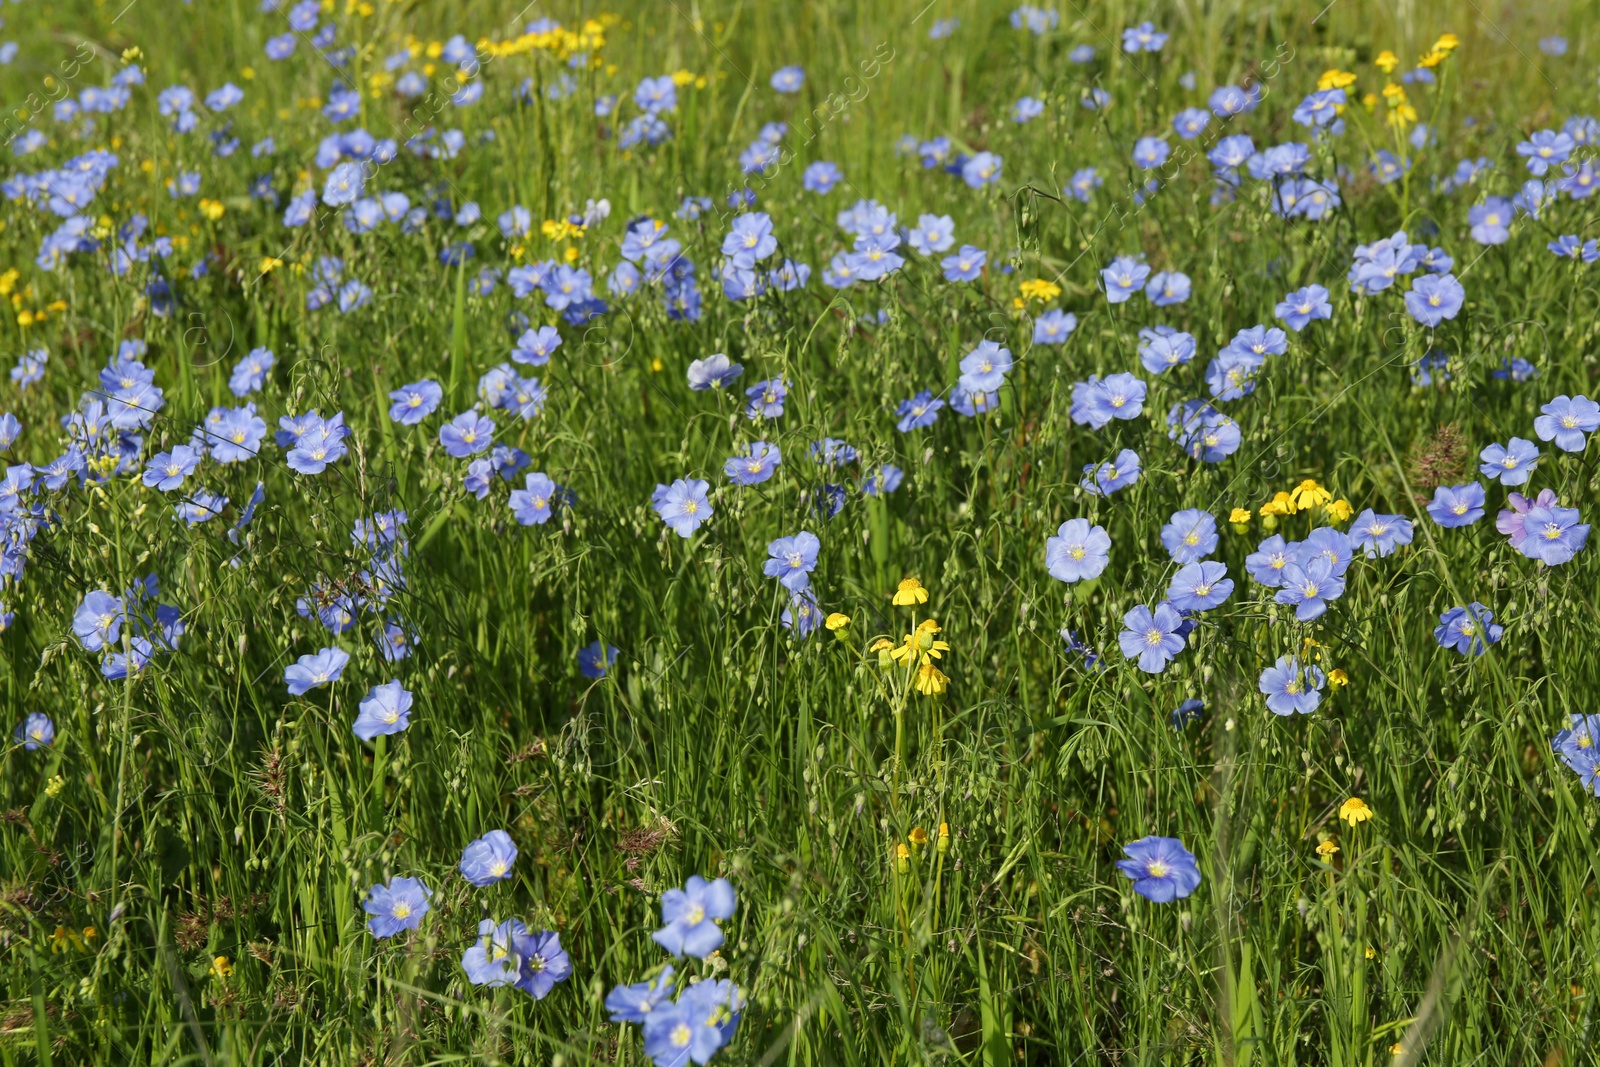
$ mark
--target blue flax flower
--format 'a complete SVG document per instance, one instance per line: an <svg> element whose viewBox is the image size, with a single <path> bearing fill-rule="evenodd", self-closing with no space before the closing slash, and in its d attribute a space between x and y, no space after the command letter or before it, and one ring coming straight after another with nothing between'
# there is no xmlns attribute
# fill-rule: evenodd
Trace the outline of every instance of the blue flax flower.
<svg viewBox="0 0 1600 1067"><path fill-rule="evenodd" d="M697 875L691 875L684 889L671 888L662 895L662 914L663 928L653 933L652 938L672 955L704 958L724 944L724 935L719 922L732 917L737 907L737 897L728 879L720 878L709 882Z"/></svg>
<svg viewBox="0 0 1600 1067"><path fill-rule="evenodd" d="M508 833L497 828L466 845L457 867L465 879L473 886L483 888L512 877L511 869L519 852Z"/></svg>
<svg viewBox="0 0 1600 1067"><path fill-rule="evenodd" d="M1123 620L1124 629L1119 633L1119 645L1126 659L1136 659L1141 670L1151 674L1161 673L1167 665L1185 647L1185 640L1180 632L1186 621L1173 606L1163 600L1153 610L1140 604L1126 613Z"/></svg>
<svg viewBox="0 0 1600 1067"><path fill-rule="evenodd" d="M1111 541L1105 529L1080 517L1061 523L1057 535L1046 539L1045 564L1052 577L1068 583L1097 578L1108 566Z"/></svg>
<svg viewBox="0 0 1600 1067"><path fill-rule="evenodd" d="M520 963L514 952L514 938L527 933L525 925L519 920L513 919L497 924L490 918L480 920L477 939L464 951L461 964L471 984L496 988L515 983Z"/></svg>
<svg viewBox="0 0 1600 1067"><path fill-rule="evenodd" d="M1438 525L1448 528L1457 528L1470 525L1482 518L1485 512L1485 491L1481 483L1473 482L1464 485L1437 487L1433 499L1427 506L1428 513Z"/></svg>
<svg viewBox="0 0 1600 1067"><path fill-rule="evenodd" d="M630 985L619 984L610 991L604 1002L612 1023L629 1023L644 1024L672 990L673 967L668 963L655 979Z"/></svg>
<svg viewBox="0 0 1600 1067"><path fill-rule="evenodd" d="M1537 436L1544 441L1554 441L1557 447L1568 452L1582 452L1586 446L1586 435L1600 429L1600 404L1581 395L1572 398L1562 393L1541 407L1541 415L1535 418L1534 425Z"/></svg>
<svg viewBox="0 0 1600 1067"><path fill-rule="evenodd" d="M311 689L323 686L339 679L345 666L349 660L349 655L339 648L325 648L313 655L300 656L296 663L286 668L285 681L291 695L302 695Z"/></svg>
<svg viewBox="0 0 1600 1067"><path fill-rule="evenodd" d="M419 928L422 917L430 910L429 898L432 893L419 878L400 877L392 879L387 885L373 884L362 908L372 917L366 925L376 938L388 938L404 930L413 930Z"/></svg>
<svg viewBox="0 0 1600 1067"><path fill-rule="evenodd" d="M358 704L358 716L353 725L355 735L365 741L372 741L378 736L396 734L404 731L409 726L409 716L413 701L413 695L404 688L397 679L381 685L373 686L366 697Z"/></svg>
<svg viewBox="0 0 1600 1067"><path fill-rule="evenodd" d="M1410 520L1398 515L1377 514L1370 507L1358 515L1348 534L1353 547L1364 549L1368 559L1389 555L1402 545L1412 543L1413 527Z"/></svg>
<svg viewBox="0 0 1600 1067"><path fill-rule="evenodd" d="M1257 688L1265 695L1268 709L1277 715L1310 714L1320 703L1326 675L1317 666L1303 665L1293 656L1278 657L1273 666L1263 669Z"/></svg>
<svg viewBox="0 0 1600 1067"><path fill-rule="evenodd" d="M1134 891L1154 903L1167 903L1189 896L1200 884L1202 880L1194 855L1176 838L1148 836L1123 846L1126 859L1117 862L1118 869L1133 882Z"/></svg>
<svg viewBox="0 0 1600 1067"><path fill-rule="evenodd" d="M1443 648L1452 649L1464 655L1483 655L1490 645L1499 642L1503 634L1503 626L1493 622L1493 613L1482 604L1475 601L1468 607L1455 606L1440 615L1440 624L1433 631L1435 639Z"/></svg>
<svg viewBox="0 0 1600 1067"><path fill-rule="evenodd" d="M934 397L931 391L920 391L915 397L900 402L897 413L900 417L896 428L903 433L930 426L937 421L939 409L945 407L945 401Z"/></svg>
<svg viewBox="0 0 1600 1067"><path fill-rule="evenodd" d="M569 977L572 971L570 958L561 946L559 934L550 931L513 934L512 950L518 961L517 977L513 985L538 1000L548 995L555 985Z"/></svg>
<svg viewBox="0 0 1600 1067"><path fill-rule="evenodd" d="M770 480L781 461L781 453L777 446L764 441L755 441L749 445L747 453L729 458L724 465L724 474L736 484L744 486L757 484Z"/></svg>
<svg viewBox="0 0 1600 1067"><path fill-rule="evenodd" d="M526 476L525 489L512 490L508 503L518 523L522 525L543 524L550 519L558 491L556 484L543 472L534 472Z"/></svg>
<svg viewBox="0 0 1600 1067"><path fill-rule="evenodd" d="M1580 514L1578 509L1534 504L1523 517L1522 526L1525 535L1516 548L1525 556L1551 566L1569 562L1585 545L1591 526L1579 523Z"/></svg>
<svg viewBox="0 0 1600 1067"><path fill-rule="evenodd" d="M1335 569L1335 564L1325 556L1318 555L1303 564L1297 560L1292 560L1283 568L1281 586L1274 598L1277 603L1296 606L1296 619L1300 621L1314 620L1325 612L1329 601L1336 599L1344 592L1345 580Z"/></svg>
<svg viewBox="0 0 1600 1067"><path fill-rule="evenodd" d="M810 573L815 569L820 549L820 541L814 534L803 530L796 535L774 539L767 547L769 557L764 564L763 572L766 576L777 578L784 587L792 592L798 592L809 587Z"/></svg>
<svg viewBox="0 0 1600 1067"><path fill-rule="evenodd" d="M1161 541L1175 562L1186 565L1200 560L1214 552L1218 544L1215 519L1210 513L1197 509L1186 509L1174 513L1168 523L1161 528Z"/></svg>
<svg viewBox="0 0 1600 1067"><path fill-rule="evenodd" d="M1183 612L1205 611L1221 605L1232 594L1234 583L1227 575L1227 565L1213 561L1202 561L1183 566L1170 582L1167 595L1174 607Z"/></svg>
<svg viewBox="0 0 1600 1067"><path fill-rule="evenodd" d="M585 677L591 679L600 679L606 676L611 666L617 663L621 651L615 647L596 641L579 650L576 657L580 672Z"/></svg>
<svg viewBox="0 0 1600 1067"><path fill-rule="evenodd" d="M47 714L32 711L16 728L13 735L15 743L20 744L25 750L32 751L53 745L56 734L53 723Z"/></svg>
<svg viewBox="0 0 1600 1067"><path fill-rule="evenodd" d="M1539 458L1539 449L1531 441L1513 436L1507 445L1493 443L1485 447L1480 454L1480 472L1492 481L1496 480L1508 487L1524 485L1528 482Z"/></svg>
<svg viewBox="0 0 1600 1067"><path fill-rule="evenodd" d="M690 538L699 527L711 519L714 511L707 498L709 483L704 480L679 478L668 486L658 486L654 508L669 528L683 538Z"/></svg>

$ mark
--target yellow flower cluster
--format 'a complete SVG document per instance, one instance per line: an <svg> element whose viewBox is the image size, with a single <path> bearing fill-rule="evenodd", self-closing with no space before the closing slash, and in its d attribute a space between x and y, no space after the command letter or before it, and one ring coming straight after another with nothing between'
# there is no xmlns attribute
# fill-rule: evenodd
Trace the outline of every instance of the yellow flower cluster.
<svg viewBox="0 0 1600 1067"><path fill-rule="evenodd" d="M586 232L586 228L580 224L574 224L564 219L548 219L541 224L541 231L544 236L553 241L582 239Z"/></svg>
<svg viewBox="0 0 1600 1067"><path fill-rule="evenodd" d="M1415 107L1410 104L1403 86L1395 83L1388 83L1383 88L1382 92L1388 106L1387 122L1401 131L1407 126L1416 122L1419 117Z"/></svg>
<svg viewBox="0 0 1600 1067"><path fill-rule="evenodd" d="M480 40L477 44L479 52L495 58L525 54L537 51L546 52L563 61L578 53L597 53L605 45L605 25L600 19L587 19L577 31L559 27L538 33L528 33L503 41ZM437 42L431 42L428 48L429 55L436 55L433 49Z"/></svg>
<svg viewBox="0 0 1600 1067"><path fill-rule="evenodd" d="M939 695L946 691L950 679L940 671L935 663L951 646L936 636L942 631L935 619L926 619L917 625L914 632L905 635L899 644L884 636L873 643L869 651L877 654L880 668L887 669L897 664L908 670L915 670L914 687L924 695ZM908 578L901 581L891 600L895 606L916 606L927 602L928 593L917 578ZM842 626L848 624L848 617L843 617Z"/></svg>
<svg viewBox="0 0 1600 1067"><path fill-rule="evenodd" d="M1291 491L1277 493L1258 510L1263 518L1292 515L1321 508L1324 514L1335 522L1346 521L1353 513L1352 507L1347 500L1334 498L1331 492L1312 479L1305 479ZM1229 520L1237 526L1245 525L1249 519L1249 513L1242 508L1234 508Z"/></svg>

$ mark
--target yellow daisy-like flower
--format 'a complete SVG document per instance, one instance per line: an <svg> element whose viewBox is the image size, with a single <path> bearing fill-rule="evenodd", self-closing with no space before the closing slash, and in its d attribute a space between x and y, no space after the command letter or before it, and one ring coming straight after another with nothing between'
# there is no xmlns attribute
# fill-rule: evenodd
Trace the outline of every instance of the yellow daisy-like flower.
<svg viewBox="0 0 1600 1067"><path fill-rule="evenodd" d="M1353 508L1347 500L1340 498L1325 505L1325 513L1336 522L1343 522L1349 519L1353 513Z"/></svg>
<svg viewBox="0 0 1600 1067"><path fill-rule="evenodd" d="M1414 107L1409 104L1402 104L1390 111L1387 117L1389 124L1399 129L1403 129L1409 125L1414 124L1418 119L1418 113Z"/></svg>
<svg viewBox="0 0 1600 1067"><path fill-rule="evenodd" d="M199 208L204 217L212 221L216 221L222 218L226 210L225 205L220 201L203 197L199 202Z"/></svg>
<svg viewBox="0 0 1600 1067"><path fill-rule="evenodd" d="M919 826L912 829L908 836L910 845L914 848L919 849L926 846L929 836L926 830Z"/></svg>
<svg viewBox="0 0 1600 1067"><path fill-rule="evenodd" d="M894 606L910 606L924 604L928 599L928 593L917 578L911 577L902 580L893 596L892 602Z"/></svg>
<svg viewBox="0 0 1600 1067"><path fill-rule="evenodd" d="M837 612L833 612L826 617L824 625L828 630L837 632L843 630L849 626L851 622L851 617L845 614Z"/></svg>
<svg viewBox="0 0 1600 1067"><path fill-rule="evenodd" d="M674 85L680 87L694 83L697 77L695 74L685 69L680 69L672 74L672 78Z"/></svg>
<svg viewBox="0 0 1600 1067"><path fill-rule="evenodd" d="M1062 290L1060 286L1052 282L1041 279L1034 279L1021 282L1019 287L1023 297L1028 300L1038 300L1044 303L1061 296Z"/></svg>
<svg viewBox="0 0 1600 1067"><path fill-rule="evenodd" d="M914 684L918 692L924 695L937 695L942 694L947 690L949 679L931 662L924 662L919 670Z"/></svg>
<svg viewBox="0 0 1600 1067"><path fill-rule="evenodd" d="M1341 806L1339 812L1339 818L1353 827L1374 817L1374 814L1364 801L1359 798L1352 797L1346 800Z"/></svg>
<svg viewBox="0 0 1600 1067"><path fill-rule="evenodd" d="M1433 51L1448 53L1453 52L1459 45L1459 38L1454 33L1444 33L1437 40L1432 47Z"/></svg>
<svg viewBox="0 0 1600 1067"><path fill-rule="evenodd" d="M1299 510L1306 510L1329 503L1333 499L1332 494L1313 479L1305 479L1290 493L1295 507Z"/></svg>
<svg viewBox="0 0 1600 1067"><path fill-rule="evenodd" d="M1290 493L1280 491L1268 502L1259 509L1259 513L1264 517L1282 515L1292 515L1298 510Z"/></svg>
<svg viewBox="0 0 1600 1067"><path fill-rule="evenodd" d="M1437 51L1432 51L1422 55L1418 60L1418 66L1425 68L1434 68L1444 61L1448 57L1448 53Z"/></svg>
<svg viewBox="0 0 1600 1067"><path fill-rule="evenodd" d="M1318 855L1324 858L1330 857L1340 851L1340 849L1337 843L1330 839L1319 843L1315 850Z"/></svg>
<svg viewBox="0 0 1600 1067"><path fill-rule="evenodd" d="M1386 49L1381 52L1375 59L1374 64L1386 74L1390 73L1398 66L1398 59L1394 52Z"/></svg>
<svg viewBox="0 0 1600 1067"><path fill-rule="evenodd" d="M1317 88L1323 91L1334 88L1347 88L1356 81L1356 74L1342 71L1336 68L1330 68L1319 77Z"/></svg>
<svg viewBox="0 0 1600 1067"><path fill-rule="evenodd" d="M213 959L211 967L211 973L218 977L224 979L232 975L234 970L233 964L228 957L219 955Z"/></svg>
<svg viewBox="0 0 1600 1067"><path fill-rule="evenodd" d="M1340 668L1329 672L1328 681L1333 685L1337 687L1343 687L1348 686L1349 680L1347 672L1344 669Z"/></svg>
<svg viewBox="0 0 1600 1067"><path fill-rule="evenodd" d="M282 266L284 262L281 258L268 256L262 259L259 266L259 273L264 275Z"/></svg>
<svg viewBox="0 0 1600 1067"><path fill-rule="evenodd" d="M1250 510L1246 508L1235 507L1231 510L1229 520L1230 523L1237 526L1243 526L1248 525L1252 518L1252 514Z"/></svg>

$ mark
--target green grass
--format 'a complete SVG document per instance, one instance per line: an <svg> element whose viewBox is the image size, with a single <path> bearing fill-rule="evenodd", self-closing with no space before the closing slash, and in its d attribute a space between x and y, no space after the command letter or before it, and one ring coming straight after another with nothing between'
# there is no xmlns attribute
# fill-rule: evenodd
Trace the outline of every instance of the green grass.
<svg viewBox="0 0 1600 1067"><path fill-rule="evenodd" d="M1524 16L1465 4L1190 4L1067 3L1051 38L1013 32L1005 3L686 3L626 5L572 99L516 107L516 84L562 70L545 54L489 61L483 102L439 116L468 134L457 160L396 159L373 182L427 207L427 185L483 204L472 267L513 265L493 216L519 202L536 220L523 260L557 254L537 225L608 196L612 218L572 245L598 279L636 213L667 220L698 268L704 319L670 323L652 292L563 337L537 421L494 413L505 439L577 496L548 526L518 527L500 485L476 501L436 434L510 348L506 314L554 315L500 287L483 298L437 256L454 228L288 229L245 189L265 169L286 195L332 125L300 100L327 97L331 71L304 43L281 65L261 55L272 25L251 0L5 6L5 37L23 45L0 84L16 107L86 38L97 53L72 86L102 85L137 44L150 81L83 141L36 117L52 144L8 166L30 172L111 144L123 160L92 210L189 239L168 261L181 304L165 318L91 254L54 273L32 263L56 217L7 200L0 249L27 311L67 303L26 329L6 315L11 351L49 348L44 380L0 393L26 428L6 460L41 465L63 449L59 424L125 336L143 337L166 400L146 452L186 441L251 346L276 351L261 414L344 411L353 452L320 476L294 475L271 446L257 463L204 467L200 483L234 501L226 517L189 529L135 476L50 497L61 521L36 539L0 642L6 726L42 710L59 731L49 750L5 749L0 791L0 1063L646 1063L637 1029L607 1024L604 993L657 967L658 895L693 874L729 877L741 899L720 958L684 970L734 979L750 998L726 1064L1579 1064L1594 1043L1600 962L1595 800L1551 751L1549 738L1600 692L1595 547L1554 569L1521 557L1485 521L1445 531L1422 512L1444 424L1460 430L1467 481L1483 444L1530 432L1541 403L1596 389L1596 270L1544 251L1562 233L1597 236L1595 201L1561 201L1490 249L1466 236L1469 206L1522 185L1516 141L1594 107L1595 31L1582 5L1549 4ZM1130 145L1209 93L1278 57L1265 103L1242 123L1261 146L1304 137L1287 113L1332 65L1379 89L1378 50L1414 57L1447 29L1463 38L1440 86L1409 90L1440 139L1391 187L1364 175L1370 149L1395 144L1358 103L1316 167L1349 166L1340 212L1319 224L1273 217L1256 182L1216 209L1203 160L1136 207ZM1348 592L1317 623L1298 624L1244 573L1263 521L1237 535L1222 520L1310 477L1350 503L1419 519L1410 548L1351 568ZM788 120L794 161L754 184L789 254L816 270L805 292L734 305L721 297L714 266L726 221L672 218L681 196L738 189L737 153L771 120ZM1292 288L1316 281L1334 293L1334 318L1294 335L1248 399L1227 404L1245 444L1221 465L1193 463L1165 437L1168 406L1204 392L1204 363ZM1123 612L1161 597L1171 572L1158 529L1184 506L1216 513L1235 593L1163 675L1142 675L1115 648ZM907 224L932 211L990 256L982 282L952 287L920 256L882 287L826 290L821 270L844 242L832 217L860 197L877 197ZM375 653L371 615L339 639L295 610L312 585L355 578L352 522L393 507L408 512L407 587L391 609L420 640L411 659L388 665ZM185 616L182 648L128 683L109 683L69 629L85 590L122 590L150 572ZM1398 288L1358 302L1343 279L1353 245L1434 225L1469 296L1461 316L1430 332L1405 316ZM457 962L484 915L560 931L575 973L546 1000L469 986ZM379 2L371 17L337 15L365 78L404 37L501 36L546 10L478 0L454 5ZM954 383L956 360L987 335L1019 355L999 415L897 434L893 405ZM598 137L591 99L680 68L695 73L662 147L629 154ZM778 623L787 600L761 570L767 542L806 527L822 537L818 599L853 623L800 642ZM907 470L901 490L820 521L807 502L827 479L806 448L827 435ZM1151 833L1182 838L1206 879L1191 898L1161 907L1134 896L1114 865L1123 844ZM204 133L169 136L153 94L178 81L206 93L230 78L245 89L233 159L213 159ZM1307 718L1271 716L1255 686L1260 668L1306 641L1350 679ZM793 385L784 418L756 431L735 396L687 391L687 363L717 350ZM866 648L930 615L944 628L948 693L909 696ZM1187 304L1108 306L1095 280L1110 257L1137 252L1195 279ZM1152 382L1146 417L1093 433L1068 419L1073 382L1126 369ZM1043 569L1044 540L1079 515L1107 526L1114 564L1092 588L1062 586ZM1005 179L981 193L894 152L904 132L1002 154ZM376 942L362 924L367 886L418 875L436 892L420 930ZM654 485L693 475L711 480L716 517L690 541L668 534L647 505ZM1065 348L1030 347L1016 282L1055 278L1080 325ZM1477 660L1438 648L1431 633L1441 611L1478 599L1494 610L1505 639ZM349 731L366 688L393 677L416 695L410 729L369 746ZM362 311L302 311L316 257L337 254L374 292ZM518 841L515 879L476 891L454 871L463 845L497 827ZM1137 367L1137 330L1162 320L1195 333L1196 361L1157 379ZM1593 514L1594 459L1545 446L1534 484ZM1077 490L1080 469L1127 447L1146 464L1136 487L1099 502ZM351 652L342 682L289 698L283 668L326 644ZM722 460L762 434L785 455L772 482L738 490L721 476ZM387 391L426 376L446 384L448 399L423 427L390 424ZM1119 54L1120 27L1150 16L1173 35L1159 62ZM848 181L826 199L801 191L799 171L814 158L837 161ZM164 183L194 169L226 212L213 222ZM365 101L372 134L406 139L408 112L389 97ZM1480 154L1497 161L1476 187L1440 195L1430 182ZM580 677L575 653L597 639L623 650L606 680ZM259 479L267 492L242 554L225 533ZM1073 169L1094 164L1106 186L1089 206L1059 196ZM1432 347L1449 355L1449 381L1415 387L1409 368ZM1110 668L1092 673L1062 647L1063 627L1088 637ZM766 79L787 61L808 70L800 96L776 97ZM1005 114L1025 92L1049 100L1046 116L1019 128ZM1188 696L1206 700L1205 718L1177 733L1167 714ZM916 614L888 599L906 575L931 592ZM1103 116L1076 104L1091 77L1117 100ZM1539 367L1527 385L1491 377L1508 356ZM1336 814L1355 795L1376 813L1356 828ZM932 19L961 18L952 40L928 41ZM1572 50L1553 59L1534 41L1560 31ZM1083 41L1102 52L1089 69L1064 60ZM270 132L279 154L252 161L248 145ZM1294 515L1278 531L1299 538L1321 521Z"/></svg>

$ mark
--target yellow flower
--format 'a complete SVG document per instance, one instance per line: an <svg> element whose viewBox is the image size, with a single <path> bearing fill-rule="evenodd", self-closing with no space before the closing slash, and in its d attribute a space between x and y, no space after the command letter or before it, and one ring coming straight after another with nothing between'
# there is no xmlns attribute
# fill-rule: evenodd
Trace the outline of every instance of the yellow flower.
<svg viewBox="0 0 1600 1067"><path fill-rule="evenodd" d="M1344 687L1349 685L1349 679L1347 673L1344 669L1340 668L1331 671L1328 676L1328 681L1333 685L1337 687Z"/></svg>
<svg viewBox="0 0 1600 1067"><path fill-rule="evenodd" d="M1444 61L1448 57L1448 53L1437 51L1431 51L1418 58L1418 67L1429 68L1434 68Z"/></svg>
<svg viewBox="0 0 1600 1067"><path fill-rule="evenodd" d="M1356 81L1356 74L1342 71L1335 68L1330 68L1321 75L1317 84L1318 90L1326 90L1334 88L1347 88Z"/></svg>
<svg viewBox="0 0 1600 1067"><path fill-rule="evenodd" d="M1028 300L1038 300L1042 302L1047 302L1060 296L1062 291L1060 286L1052 282L1040 279L1036 279L1020 282L1020 290L1023 297Z"/></svg>
<svg viewBox="0 0 1600 1067"><path fill-rule="evenodd" d="M242 79L247 81L252 80L256 77L256 72L254 68L250 66L246 66L241 69L240 74Z"/></svg>
<svg viewBox="0 0 1600 1067"><path fill-rule="evenodd" d="M1374 813L1361 799L1353 797L1346 800L1341 806L1339 812L1339 818L1353 827L1374 817Z"/></svg>
<svg viewBox="0 0 1600 1067"><path fill-rule="evenodd" d="M10 268L0 275L0 296L10 295L15 288L17 282L20 278L20 272L15 268Z"/></svg>
<svg viewBox="0 0 1600 1067"><path fill-rule="evenodd" d="M1315 850L1318 855L1325 858L1330 857L1334 854L1340 851L1339 846L1333 840L1329 839L1319 843Z"/></svg>
<svg viewBox="0 0 1600 1067"><path fill-rule="evenodd" d="M83 928L82 935L86 942L94 940L98 937L98 933L95 927L91 925Z"/></svg>
<svg viewBox="0 0 1600 1067"><path fill-rule="evenodd" d="M1325 513L1336 522L1343 522L1349 519L1353 512L1353 508L1347 500L1340 498L1325 505Z"/></svg>
<svg viewBox="0 0 1600 1067"><path fill-rule="evenodd" d="M1295 513L1297 509L1293 499L1289 493L1280 491L1274 495L1273 499L1262 506L1259 511L1262 516L1291 515Z"/></svg>
<svg viewBox="0 0 1600 1067"><path fill-rule="evenodd" d="M569 245L565 250L564 257L568 263L575 262L579 257L580 253L576 246Z"/></svg>
<svg viewBox="0 0 1600 1067"><path fill-rule="evenodd" d="M833 612L828 615L825 620L825 626L828 630L837 632L843 630L849 626L851 622L851 617L845 614L837 612Z"/></svg>
<svg viewBox="0 0 1600 1067"><path fill-rule="evenodd" d="M926 846L928 839L928 835L925 829L919 826L912 829L909 835L909 842L912 847L918 849Z"/></svg>
<svg viewBox="0 0 1600 1067"><path fill-rule="evenodd" d="M1230 512L1229 522L1236 526L1247 526L1251 520L1252 515L1249 509L1245 508L1235 507Z"/></svg>
<svg viewBox="0 0 1600 1067"><path fill-rule="evenodd" d="M35 320L34 314L30 311L25 310L18 313L16 320L19 326L24 327L31 326Z"/></svg>
<svg viewBox="0 0 1600 1067"><path fill-rule="evenodd" d="M946 691L949 680L932 662L924 662L918 672L915 683L916 690L923 695L937 695L942 694Z"/></svg>
<svg viewBox="0 0 1600 1067"><path fill-rule="evenodd" d="M893 647L889 654L908 669L912 668L925 661L941 658L943 651L948 651L950 647L946 642L935 639L935 635L940 632L938 624L930 619L919 625L915 633L904 635L902 645ZM917 686L923 686L920 678ZM942 686L938 691L943 692Z"/></svg>
<svg viewBox="0 0 1600 1067"><path fill-rule="evenodd" d="M1394 1056L1401 1056L1404 1052L1404 1045L1400 1042L1394 1042L1388 1049L1389 1053Z"/></svg>
<svg viewBox="0 0 1600 1067"><path fill-rule="evenodd" d="M1395 69L1398 64L1398 60L1394 52L1386 49L1379 54L1374 60L1374 64L1386 74L1391 73Z"/></svg>
<svg viewBox="0 0 1600 1067"><path fill-rule="evenodd" d="M939 853L945 853L949 850L951 840L949 827L947 822L941 822L939 827L936 847Z"/></svg>
<svg viewBox="0 0 1600 1067"><path fill-rule="evenodd" d="M259 266L259 273L263 275L267 274L283 265L283 260L277 257L267 256L262 259Z"/></svg>
<svg viewBox="0 0 1600 1067"><path fill-rule="evenodd" d="M675 86L682 86L691 84L696 81L697 76L686 69L680 69L672 74L672 79Z"/></svg>
<svg viewBox="0 0 1600 1067"><path fill-rule="evenodd" d="M1402 104L1390 111L1387 117L1389 124L1399 129L1403 129L1407 126L1415 123L1419 117L1415 108L1409 104Z"/></svg>
<svg viewBox="0 0 1600 1067"><path fill-rule="evenodd" d="M1459 39L1455 34L1447 32L1441 35L1437 40L1432 47L1433 51L1448 53L1453 52L1459 45Z"/></svg>
<svg viewBox="0 0 1600 1067"><path fill-rule="evenodd" d="M1379 98L1377 94L1368 92L1362 99L1362 104L1370 111L1375 108Z"/></svg>
<svg viewBox="0 0 1600 1067"><path fill-rule="evenodd" d="M45 789L46 794L52 798L58 797L64 789L66 784L64 776L58 774L51 778L48 782Z"/></svg>
<svg viewBox="0 0 1600 1067"><path fill-rule="evenodd" d="M887 638L879 638L870 646L869 651L877 654L880 668L887 670L893 665L894 652L896 648L895 644Z"/></svg>
<svg viewBox="0 0 1600 1067"><path fill-rule="evenodd" d="M1369 960L1375 959L1377 955L1376 950L1370 946L1366 946L1365 951L1365 958Z"/></svg>
<svg viewBox="0 0 1600 1067"><path fill-rule="evenodd" d="M213 959L210 972L220 978L225 979L232 975L234 969L232 964L228 957L220 955Z"/></svg>
<svg viewBox="0 0 1600 1067"><path fill-rule="evenodd" d="M131 46L121 52L121 59L123 63L130 63L142 58L143 54L141 50L138 46Z"/></svg>
<svg viewBox="0 0 1600 1067"><path fill-rule="evenodd" d="M894 857L898 873L904 874L909 872L910 851L908 846L904 843L899 843L894 846Z"/></svg>
<svg viewBox="0 0 1600 1067"><path fill-rule="evenodd" d="M222 202L214 199L202 198L198 205L201 212L208 220L216 221L222 218L226 209Z"/></svg>
<svg viewBox="0 0 1600 1067"><path fill-rule="evenodd" d="M1326 504L1332 500L1332 494L1313 479L1305 479L1291 493L1293 502L1297 510L1307 510L1317 506Z"/></svg>
<svg viewBox="0 0 1600 1067"><path fill-rule="evenodd" d="M917 578L909 577L900 582L897 590L893 595L893 606L911 606L926 603L928 599L928 593Z"/></svg>
<svg viewBox="0 0 1600 1067"><path fill-rule="evenodd" d="M1402 85L1394 83L1386 83L1382 90L1383 96L1391 102L1391 106L1395 106L1393 102L1397 100L1403 102L1408 98Z"/></svg>

